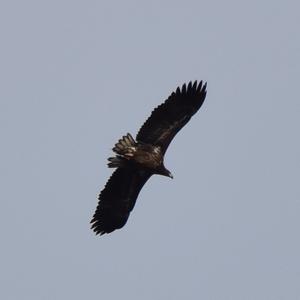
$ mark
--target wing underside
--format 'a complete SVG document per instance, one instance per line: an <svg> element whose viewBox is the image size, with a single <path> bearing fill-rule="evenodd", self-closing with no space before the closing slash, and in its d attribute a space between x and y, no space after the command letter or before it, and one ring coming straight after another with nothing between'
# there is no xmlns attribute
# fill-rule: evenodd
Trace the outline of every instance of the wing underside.
<svg viewBox="0 0 300 300"><path fill-rule="evenodd" d="M108 181L105 187L100 194L98 199L99 199L98 205L95 213L91 221L93 230L98 234L109 233L124 226L126 223L130 213L134 206L138 195L141 189L148 179L150 178L151 174L143 170L139 170L131 168L117 168Z"/></svg>
<svg viewBox="0 0 300 300"><path fill-rule="evenodd" d="M206 96L206 84L202 85L202 80L198 85L196 80L194 83L190 82L187 87L185 83L180 90L179 86L176 91L172 93L166 101L153 110L151 115L143 125L138 133L136 138L138 142L141 142L154 145L159 145L165 153L170 143L179 130L183 127L198 110L202 105Z"/></svg>

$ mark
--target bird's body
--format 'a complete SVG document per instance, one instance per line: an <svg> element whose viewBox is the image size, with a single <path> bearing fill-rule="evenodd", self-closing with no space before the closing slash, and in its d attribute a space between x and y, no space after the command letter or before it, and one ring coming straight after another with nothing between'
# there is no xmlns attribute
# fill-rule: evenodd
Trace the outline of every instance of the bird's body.
<svg viewBox="0 0 300 300"><path fill-rule="evenodd" d="M132 167L137 169L141 168L145 168L154 173L160 174L164 168L163 161L164 156L161 147L156 145L147 144L135 142L131 135L129 133L121 138L112 150L118 155L116 157L112 157L108 159L109 161L108 166L112 168L117 167ZM168 174L166 171L164 172Z"/></svg>
<svg viewBox="0 0 300 300"><path fill-rule="evenodd" d="M98 234L109 233L124 226L135 203L141 189L146 182L152 175L157 174L173 178L172 174L164 167L164 155L170 143L176 134L190 119L198 110L201 106L206 96L206 84L202 86L202 80L198 86L197 81L193 84L190 82L187 87L185 84L170 95L168 99L154 110L151 115L141 128L135 140L129 133L121 138L115 145L113 149L117 156L109 158L108 166L116 169L108 181L105 187L99 195L99 202L95 213L91 222L93 230Z"/></svg>

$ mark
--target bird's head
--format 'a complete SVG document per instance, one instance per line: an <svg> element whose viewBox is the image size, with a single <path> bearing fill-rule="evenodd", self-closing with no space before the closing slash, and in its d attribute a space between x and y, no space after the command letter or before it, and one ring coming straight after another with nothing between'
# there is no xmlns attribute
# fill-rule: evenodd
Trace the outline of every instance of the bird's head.
<svg viewBox="0 0 300 300"><path fill-rule="evenodd" d="M159 168L157 173L160 175L161 175L172 178L173 180L173 176L171 172L167 169L166 169L164 165L160 165L162 166Z"/></svg>

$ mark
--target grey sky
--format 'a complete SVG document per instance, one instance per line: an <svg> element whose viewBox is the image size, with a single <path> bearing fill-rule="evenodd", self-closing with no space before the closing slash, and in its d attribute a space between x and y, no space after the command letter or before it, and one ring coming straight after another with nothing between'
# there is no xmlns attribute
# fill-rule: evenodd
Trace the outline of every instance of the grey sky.
<svg viewBox="0 0 300 300"><path fill-rule="evenodd" d="M1 1L0 8L1 53L0 59L1 197L0 211L1 245L0 298L5 300L100 299L300 299L300 254L299 119L300 40L299 35L300 5L295 1L139 1ZM176 178L153 177L146 185L126 226L110 235L96 237L88 227L97 202L97 195L112 172L105 165L113 145L120 136L128 132L135 134L153 108L162 102L179 84L195 79L208 81L207 99L200 111L176 137L166 154L166 166Z"/></svg>

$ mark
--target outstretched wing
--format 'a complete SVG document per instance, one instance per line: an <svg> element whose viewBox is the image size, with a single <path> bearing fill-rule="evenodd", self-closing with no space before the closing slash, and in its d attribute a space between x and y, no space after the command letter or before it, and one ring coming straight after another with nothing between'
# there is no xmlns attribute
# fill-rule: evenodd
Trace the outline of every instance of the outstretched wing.
<svg viewBox="0 0 300 300"><path fill-rule="evenodd" d="M139 131L136 138L138 142L148 143L154 145L159 145L162 149L164 154L170 143L179 130L182 128L199 109L203 103L206 96L206 82L203 86L202 81L198 84L196 80L193 84L190 81L187 87L185 83L180 90L179 86L174 93L173 92L165 102L154 109L151 115L143 125Z"/></svg>
<svg viewBox="0 0 300 300"><path fill-rule="evenodd" d="M98 234L110 233L116 229L122 228L126 223L130 213L134 206L138 195L143 186L152 174L144 170L129 168L117 168L108 181L105 187L99 195L99 201L94 215L91 221L92 225L91 228Z"/></svg>

